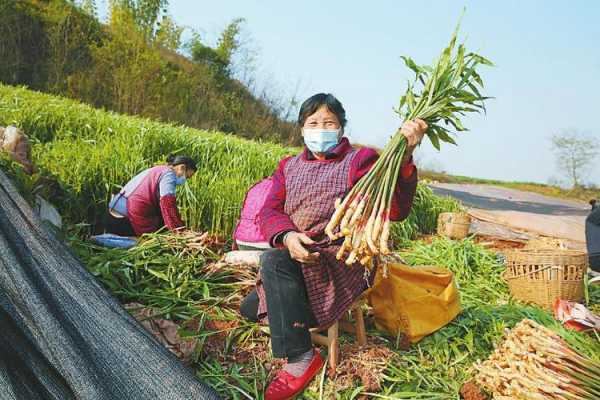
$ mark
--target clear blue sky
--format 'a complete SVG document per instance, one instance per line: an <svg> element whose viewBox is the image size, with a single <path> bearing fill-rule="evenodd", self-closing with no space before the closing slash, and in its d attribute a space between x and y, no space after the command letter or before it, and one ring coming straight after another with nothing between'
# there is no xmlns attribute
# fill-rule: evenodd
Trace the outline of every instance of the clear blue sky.
<svg viewBox="0 0 600 400"><path fill-rule="evenodd" d="M259 59L261 75L271 74L281 87L290 92L300 82L299 98L303 99L317 92L332 92L344 103L349 121L349 136L353 141L383 146L401 122L393 110L411 75L400 59L399 55L409 55L419 63L430 63L447 42L464 4L467 8L461 31L469 49L477 50L497 64L496 68L482 70L487 94L496 97L488 103L488 114L465 118L465 125L472 130L458 138L458 147L445 145L439 153L428 143L419 150L422 164L434 164L450 173L495 179L546 182L550 177L559 176L549 144L548 136L562 129L573 128L600 137L600 129L597 125L600 103L600 2L596 1L458 1L319 1L315 0L293 1L227 1L170 0L169 11L177 23L194 28L213 40L232 18L243 17L247 22L246 29L260 50ZM595 177L589 179L600 184L600 158Z"/></svg>

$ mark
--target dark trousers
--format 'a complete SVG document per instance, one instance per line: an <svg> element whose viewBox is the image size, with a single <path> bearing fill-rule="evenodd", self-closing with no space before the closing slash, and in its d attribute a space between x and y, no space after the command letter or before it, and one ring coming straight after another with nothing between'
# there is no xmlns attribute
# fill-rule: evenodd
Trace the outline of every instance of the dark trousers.
<svg viewBox="0 0 600 400"><path fill-rule="evenodd" d="M128 218L117 218L115 217L107 211L105 218L105 228L106 232L114 234L121 236L136 236L132 226Z"/></svg>
<svg viewBox="0 0 600 400"><path fill-rule="evenodd" d="M300 264L290 257L289 251L280 249L273 249L265 252L261 257L261 276L266 298L273 356L277 358L292 358L300 355L310 350L312 346L309 327L316 326L316 321L310 308L303 276ZM243 316L253 321L257 321L258 301L258 296L255 289L243 301L239 309Z"/></svg>
<svg viewBox="0 0 600 400"><path fill-rule="evenodd" d="M592 270L596 272L600 272L600 253L592 255L591 253L589 256L589 265Z"/></svg>

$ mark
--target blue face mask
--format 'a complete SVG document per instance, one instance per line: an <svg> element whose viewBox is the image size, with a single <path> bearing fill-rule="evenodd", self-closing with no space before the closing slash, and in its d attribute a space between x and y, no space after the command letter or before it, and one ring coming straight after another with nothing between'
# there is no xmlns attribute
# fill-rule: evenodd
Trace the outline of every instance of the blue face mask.
<svg viewBox="0 0 600 400"><path fill-rule="evenodd" d="M186 181L186 176L184 175L185 176L176 177L175 183L177 184L175 185L181 185L185 183Z"/></svg>
<svg viewBox="0 0 600 400"><path fill-rule="evenodd" d="M339 137L340 129L310 129L304 128L303 131L304 142L310 151L314 153L325 153L335 147L339 142Z"/></svg>

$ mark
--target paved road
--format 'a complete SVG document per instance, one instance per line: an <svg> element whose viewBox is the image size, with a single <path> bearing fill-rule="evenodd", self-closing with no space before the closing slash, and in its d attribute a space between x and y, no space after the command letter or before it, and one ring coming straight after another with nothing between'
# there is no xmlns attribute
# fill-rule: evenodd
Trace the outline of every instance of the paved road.
<svg viewBox="0 0 600 400"><path fill-rule="evenodd" d="M429 185L436 194L444 196L447 195L457 199L467 206L489 210L512 211L516 211L547 215L578 216L585 216L589 214L591 208L586 203L566 200L545 196L539 194L494 186L477 184L459 184L437 183Z"/></svg>

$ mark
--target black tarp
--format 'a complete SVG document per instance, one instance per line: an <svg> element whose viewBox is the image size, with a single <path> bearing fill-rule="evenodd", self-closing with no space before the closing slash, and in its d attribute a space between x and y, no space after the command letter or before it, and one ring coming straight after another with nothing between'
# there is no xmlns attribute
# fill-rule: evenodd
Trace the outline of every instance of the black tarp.
<svg viewBox="0 0 600 400"><path fill-rule="evenodd" d="M185 366L137 323L110 294L104 290L64 243L47 230L4 173L0 171L0 400L70 399L111 400L147 399L200 400L219 399L215 391L195 377L193 371Z"/></svg>
<svg viewBox="0 0 600 400"><path fill-rule="evenodd" d="M595 271L600 272L600 206L596 205L586 219L586 237L587 249L589 256L590 267Z"/></svg>

